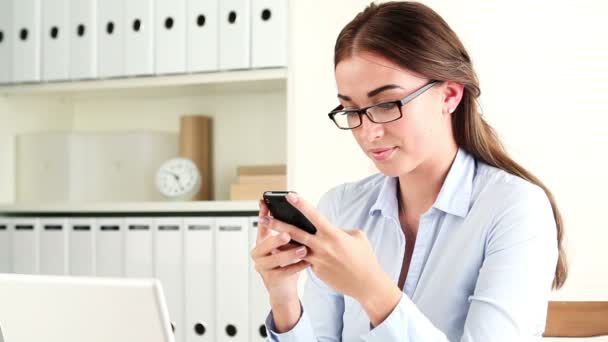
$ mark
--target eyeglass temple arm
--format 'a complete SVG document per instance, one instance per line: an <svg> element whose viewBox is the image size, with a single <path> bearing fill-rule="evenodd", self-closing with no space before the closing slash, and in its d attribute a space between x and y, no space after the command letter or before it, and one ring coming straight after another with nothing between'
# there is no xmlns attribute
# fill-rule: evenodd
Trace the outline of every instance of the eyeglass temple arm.
<svg viewBox="0 0 608 342"><path fill-rule="evenodd" d="M420 88L411 94L407 96L399 101L402 106L409 102L427 90L434 85L440 81L433 80L424 86Z"/></svg>

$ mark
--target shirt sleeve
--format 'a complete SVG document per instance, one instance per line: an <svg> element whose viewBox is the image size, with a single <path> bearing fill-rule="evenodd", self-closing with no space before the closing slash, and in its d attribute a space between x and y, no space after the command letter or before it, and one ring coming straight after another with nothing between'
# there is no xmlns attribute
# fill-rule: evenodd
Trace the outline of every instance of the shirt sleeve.
<svg viewBox="0 0 608 342"><path fill-rule="evenodd" d="M517 196L518 200L504 209L496 219L488 233L485 246L485 257L478 277L473 295L469 297L470 306L467 314L461 342L485 342L540 341L545 327L547 305L558 255L557 248L556 226L549 201L542 189L535 187L533 191L526 191L525 196ZM438 329L420 312L412 301L404 294L393 312L380 324L363 337L365 341L383 342L394 341L448 341L446 336Z"/></svg>
<svg viewBox="0 0 608 342"><path fill-rule="evenodd" d="M465 324L462 341L540 341L545 328L547 307L558 257L556 224L550 202L542 189L535 186L511 205L498 217L486 240L486 257L481 268L474 293L469 299L470 306Z"/></svg>
<svg viewBox="0 0 608 342"><path fill-rule="evenodd" d="M317 279L314 274L308 268L307 273L308 278L305 287L304 295L302 299L303 304L299 321L290 331L280 334L276 332L272 312L267 316L266 325L269 336L269 341L278 342L290 342L303 341L310 342L314 341L323 342L334 342L341 341L342 331L342 318L344 311L344 300L342 295L329 288Z"/></svg>
<svg viewBox="0 0 608 342"><path fill-rule="evenodd" d="M299 321L290 331L277 334L272 312L268 316L266 320L266 326L268 334L268 341L277 342L311 342L315 341L322 342L336 342L342 340L342 319L344 312L344 297L316 277L309 267L306 271L307 279L301 304L301 315ZM318 205L319 211L328 218L329 222L335 222L338 203L343 191L342 185L331 190L322 197Z"/></svg>

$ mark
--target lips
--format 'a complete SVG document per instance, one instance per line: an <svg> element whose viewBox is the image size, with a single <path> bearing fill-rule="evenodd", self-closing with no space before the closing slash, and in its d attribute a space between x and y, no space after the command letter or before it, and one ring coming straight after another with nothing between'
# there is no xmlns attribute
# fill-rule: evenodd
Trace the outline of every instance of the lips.
<svg viewBox="0 0 608 342"><path fill-rule="evenodd" d="M391 157L393 153L397 148L395 147L387 147L383 148L378 148L370 149L369 151L373 158L376 160L380 161L385 160Z"/></svg>
<svg viewBox="0 0 608 342"><path fill-rule="evenodd" d="M387 147L385 148L380 148L370 149L369 151L373 153L380 153L391 149L395 147Z"/></svg>

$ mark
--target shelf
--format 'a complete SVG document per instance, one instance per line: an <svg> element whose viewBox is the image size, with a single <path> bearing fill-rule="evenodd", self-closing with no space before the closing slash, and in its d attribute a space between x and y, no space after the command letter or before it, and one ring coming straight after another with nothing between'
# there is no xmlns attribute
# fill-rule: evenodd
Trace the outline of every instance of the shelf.
<svg viewBox="0 0 608 342"><path fill-rule="evenodd" d="M127 214L132 213L145 214L151 216L170 213L177 214L218 213L239 213L251 215L256 215L259 209L257 201L196 201L194 202L124 202L102 203L59 203L37 204L24 204L0 205L0 217L5 216L15 216L36 214L49 215L68 215L77 214L81 215L106 214Z"/></svg>
<svg viewBox="0 0 608 342"><path fill-rule="evenodd" d="M103 79L44 83L37 83L13 85L0 85L0 95L8 97L25 96L85 96L93 94L123 94L125 90L137 93L149 93L161 89L165 95L167 89L173 88L178 90L182 94L189 89L200 91L201 87L206 91L212 90L227 91L233 90L238 91L248 90L257 91L284 89L286 84L287 68L271 68L267 69L260 69L172 75L155 75L126 78Z"/></svg>

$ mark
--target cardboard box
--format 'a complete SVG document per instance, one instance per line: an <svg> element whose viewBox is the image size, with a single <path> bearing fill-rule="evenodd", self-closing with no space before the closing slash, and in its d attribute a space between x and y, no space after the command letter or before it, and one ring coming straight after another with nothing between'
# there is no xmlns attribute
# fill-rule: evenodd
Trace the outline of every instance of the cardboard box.
<svg viewBox="0 0 608 342"><path fill-rule="evenodd" d="M238 182L240 184L255 184L264 183L281 184L281 187L286 187L287 181L286 175L240 175Z"/></svg>
<svg viewBox="0 0 608 342"><path fill-rule="evenodd" d="M230 200L256 200L261 199L264 192L267 191L285 191L286 189L283 183L257 183L252 184L232 184L230 191Z"/></svg>
<svg viewBox="0 0 608 342"><path fill-rule="evenodd" d="M286 165L247 165L245 166L240 166L238 169L238 176L249 175L286 175Z"/></svg>

